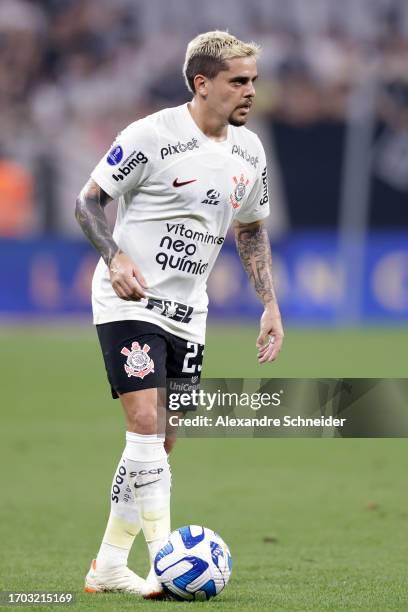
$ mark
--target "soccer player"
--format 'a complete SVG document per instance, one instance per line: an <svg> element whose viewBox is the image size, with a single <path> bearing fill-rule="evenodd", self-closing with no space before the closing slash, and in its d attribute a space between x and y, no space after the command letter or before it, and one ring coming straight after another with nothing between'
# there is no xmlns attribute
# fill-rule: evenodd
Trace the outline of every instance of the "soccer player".
<svg viewBox="0 0 408 612"><path fill-rule="evenodd" d="M226 32L215 31L199 35L188 44L183 72L193 99L189 103L155 113L131 124L119 134L110 149L96 167L77 200L76 217L84 232L101 255L93 278L92 297L94 318L113 397L119 397L124 410L126 422L126 445L112 482L110 516L100 549L86 577L85 588L89 592L116 591L140 593L146 597L161 596L161 588L152 569L145 581L127 567L128 555L136 535L142 529L152 561L170 533L170 469L167 456L175 439L159 435L158 414L163 403L160 390L166 386L166 377L183 378L195 383L200 377L205 337L207 306L206 281L224 241L229 225L234 222L236 243L239 255L264 309L256 342L259 363L271 362L278 356L283 338L282 323L272 281L272 263L268 236L262 222L269 212L265 155L259 138L245 127L255 94L257 45L243 42ZM114 234L109 231L104 211L106 205L118 197L119 204Z"/></svg>

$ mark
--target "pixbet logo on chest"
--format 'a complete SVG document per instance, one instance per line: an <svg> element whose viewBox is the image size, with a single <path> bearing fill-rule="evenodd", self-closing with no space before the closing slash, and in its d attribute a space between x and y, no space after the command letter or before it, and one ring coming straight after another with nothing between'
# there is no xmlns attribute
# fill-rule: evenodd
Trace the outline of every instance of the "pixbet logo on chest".
<svg viewBox="0 0 408 612"><path fill-rule="evenodd" d="M161 149L161 158L163 159L167 156L176 154L183 153L189 150L190 151L196 148L198 149L199 147L197 139L193 136L192 140L186 143L181 143L180 141L174 145L169 143L167 146Z"/></svg>
<svg viewBox="0 0 408 612"><path fill-rule="evenodd" d="M238 145L234 145L233 144L231 153L234 155L234 154L238 155L247 162L255 168L256 168L259 160L258 156L254 156L250 154L247 150L242 148Z"/></svg>

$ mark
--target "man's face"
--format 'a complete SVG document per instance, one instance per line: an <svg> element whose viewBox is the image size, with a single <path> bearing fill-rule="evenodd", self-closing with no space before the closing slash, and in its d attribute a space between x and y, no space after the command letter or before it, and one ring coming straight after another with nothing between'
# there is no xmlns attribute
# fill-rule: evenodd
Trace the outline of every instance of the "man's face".
<svg viewBox="0 0 408 612"><path fill-rule="evenodd" d="M228 70L220 71L216 77L212 80L206 79L206 101L209 108L215 114L219 116L221 120L235 126L243 126L247 121L249 112L255 93L254 83L257 78L256 59L253 57L227 59Z"/></svg>

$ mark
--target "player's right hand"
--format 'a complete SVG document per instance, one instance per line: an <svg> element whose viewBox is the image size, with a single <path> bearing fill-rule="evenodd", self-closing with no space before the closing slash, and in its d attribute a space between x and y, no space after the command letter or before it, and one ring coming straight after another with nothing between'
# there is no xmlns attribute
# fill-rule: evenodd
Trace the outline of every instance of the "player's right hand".
<svg viewBox="0 0 408 612"><path fill-rule="evenodd" d="M118 251L112 259L109 268L110 279L113 289L120 298L127 301L131 300L136 301L146 297L144 290L147 288L147 284L143 276L138 268L133 262L125 253Z"/></svg>

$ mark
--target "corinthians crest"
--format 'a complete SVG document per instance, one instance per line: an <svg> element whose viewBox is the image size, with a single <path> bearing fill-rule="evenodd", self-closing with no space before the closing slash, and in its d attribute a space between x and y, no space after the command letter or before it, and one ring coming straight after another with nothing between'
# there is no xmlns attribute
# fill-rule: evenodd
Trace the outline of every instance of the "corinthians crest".
<svg viewBox="0 0 408 612"><path fill-rule="evenodd" d="M121 350L121 353L127 357L126 363L124 367L128 377L135 376L143 379L148 374L154 371L154 361L149 357L148 353L151 347L145 343L142 350L138 342L133 342L130 350L124 346Z"/></svg>
<svg viewBox="0 0 408 612"><path fill-rule="evenodd" d="M235 185L234 192L230 194L229 198L232 206L235 209L239 207L241 201L245 195L246 191L246 188L250 181L246 178L242 172L239 179L234 175L233 180Z"/></svg>

